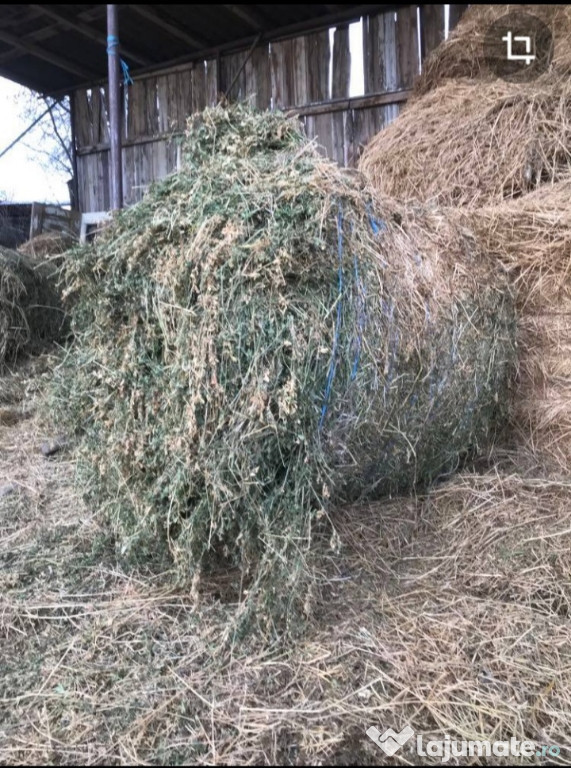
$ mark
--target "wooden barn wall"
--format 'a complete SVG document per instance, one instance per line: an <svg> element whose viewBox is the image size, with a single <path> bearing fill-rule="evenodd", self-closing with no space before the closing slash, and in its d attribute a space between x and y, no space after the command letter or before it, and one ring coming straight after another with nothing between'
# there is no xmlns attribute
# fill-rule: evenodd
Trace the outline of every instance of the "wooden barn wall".
<svg viewBox="0 0 571 768"><path fill-rule="evenodd" d="M316 138L324 153L346 166L355 166L365 142L399 114L419 69L419 39L426 56L444 36L444 5L421 6L419 30L416 6L404 7L398 11L363 18L363 49L364 97L349 99L351 62L348 25L337 27L331 41L328 30L257 47L249 55L246 51L186 65L135 81L126 91L123 125L123 171L124 203L129 205L139 200L150 183L175 170L179 159L177 138L182 134L188 114L216 103L220 94L225 93L231 101L248 100L260 109L296 109L305 125L308 136ZM106 88L75 91L72 97L76 138L79 202L82 211L109 210L109 138ZM333 65L330 85L330 60Z"/></svg>

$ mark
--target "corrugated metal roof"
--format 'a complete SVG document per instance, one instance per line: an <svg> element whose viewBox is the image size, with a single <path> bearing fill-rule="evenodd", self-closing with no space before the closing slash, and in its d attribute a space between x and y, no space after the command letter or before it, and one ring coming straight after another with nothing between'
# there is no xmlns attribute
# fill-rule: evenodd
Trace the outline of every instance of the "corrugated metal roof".
<svg viewBox="0 0 571 768"><path fill-rule="evenodd" d="M328 5L306 4L299 5L271 4L265 5L166 4L162 5L118 5L121 48L121 54L128 64L132 75L214 55L217 51L234 50L247 47L260 35L262 40L270 40L357 19L362 15L397 8L399 5ZM106 5L39 5L9 4L0 6L0 75L40 92L50 94L66 91L103 80L107 77L106 33Z"/></svg>

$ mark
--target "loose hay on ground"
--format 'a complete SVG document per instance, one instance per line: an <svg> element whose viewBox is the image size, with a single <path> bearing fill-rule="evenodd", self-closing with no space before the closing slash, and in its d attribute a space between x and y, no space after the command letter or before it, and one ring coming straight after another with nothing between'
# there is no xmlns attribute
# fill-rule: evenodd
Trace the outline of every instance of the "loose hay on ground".
<svg viewBox="0 0 571 768"><path fill-rule="evenodd" d="M0 633L2 644L0 684L0 763L5 764L280 764L379 764L379 750L364 733L369 726L402 728L408 722L423 739L524 739L561 746L560 764L570 764L571 586L569 484L499 472L478 475L466 472L423 497L362 505L336 513L335 520L343 546L343 559L333 558L322 541L316 589L306 633L290 646L269 647L253 638L221 653L218 645L232 610L213 599L215 587L197 603L187 590L175 591L165 578L119 564L101 521L75 496L71 457L45 462L36 449L45 436L36 419L0 432L0 474L22 484L21 499L0 498ZM461 765L489 765L485 756L459 759ZM417 762L409 744L400 752L403 759ZM442 764L436 756L424 761Z"/></svg>
<svg viewBox="0 0 571 768"><path fill-rule="evenodd" d="M183 579L203 568L241 566L244 580L240 597L249 607L261 600L275 612L288 613L305 572L304 555L329 497L335 502L413 488L454 470L463 458L488 447L502 423L512 352L513 317L509 292L497 267L477 248L468 231L438 215L375 202L363 188L362 179L323 159L294 123L276 114L259 114L241 108L209 110L191 122L184 149L184 170L155 186L141 203L122 213L94 246L67 255L69 289L78 293L73 317L76 342L59 377L60 410L84 431L81 481L109 517L122 547L136 556L159 555L168 548Z"/></svg>

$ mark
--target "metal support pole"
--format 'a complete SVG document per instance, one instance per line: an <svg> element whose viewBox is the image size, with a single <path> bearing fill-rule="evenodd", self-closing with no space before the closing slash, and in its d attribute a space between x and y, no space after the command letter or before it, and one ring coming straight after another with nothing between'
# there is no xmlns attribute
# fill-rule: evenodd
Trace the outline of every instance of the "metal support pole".
<svg viewBox="0 0 571 768"><path fill-rule="evenodd" d="M107 30L108 36L107 41L108 63L109 97L110 145L111 152L110 173L110 194L111 208L115 210L120 209L123 204L121 144L121 71L119 49L118 14L118 6L114 4L107 4Z"/></svg>

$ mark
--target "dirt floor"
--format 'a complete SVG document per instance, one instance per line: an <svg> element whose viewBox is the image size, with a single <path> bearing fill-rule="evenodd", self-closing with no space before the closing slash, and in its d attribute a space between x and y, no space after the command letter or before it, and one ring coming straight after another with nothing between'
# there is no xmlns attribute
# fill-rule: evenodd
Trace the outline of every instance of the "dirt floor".
<svg viewBox="0 0 571 768"><path fill-rule="evenodd" d="M307 626L294 643L269 647L253 639L222 645L235 575L229 574L205 586L200 595L175 589L169 576L121 560L97 510L86 508L74 486L73 447L46 459L41 444L54 437L43 395L55 357L48 355L23 365L0 383L0 764L104 764L418 764L413 739L389 759L365 733L369 727L403 729L407 724L426 739L526 739L560 748L559 758L452 757L448 764L571 764L571 481L539 475L531 460L503 455L494 466L462 473L423 497L341 510L333 518L344 546L341 556L332 556L323 544ZM423 763L441 764L440 757L424 757Z"/></svg>

